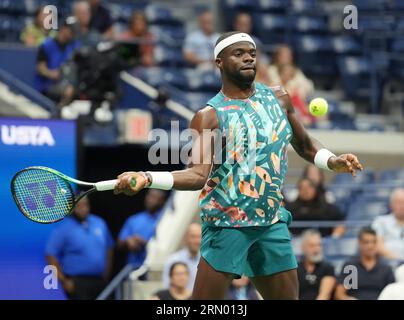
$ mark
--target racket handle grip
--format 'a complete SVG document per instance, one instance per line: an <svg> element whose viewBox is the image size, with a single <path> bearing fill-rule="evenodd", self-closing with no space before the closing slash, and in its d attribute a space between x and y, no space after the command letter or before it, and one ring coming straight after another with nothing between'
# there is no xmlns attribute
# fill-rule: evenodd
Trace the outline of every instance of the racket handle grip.
<svg viewBox="0 0 404 320"><path fill-rule="evenodd" d="M95 183L95 189L98 191L104 191L113 190L118 181L116 178L115 180L111 180L103 181Z"/></svg>

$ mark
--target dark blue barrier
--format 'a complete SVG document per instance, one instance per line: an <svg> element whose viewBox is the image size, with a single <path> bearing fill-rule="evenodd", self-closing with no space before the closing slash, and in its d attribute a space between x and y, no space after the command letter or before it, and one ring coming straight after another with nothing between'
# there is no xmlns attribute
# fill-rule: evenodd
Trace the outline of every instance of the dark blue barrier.
<svg viewBox="0 0 404 320"><path fill-rule="evenodd" d="M15 44L4 43L0 43L0 68L9 73L31 87L34 87L34 79L36 63L37 48L30 48L23 45Z"/></svg>

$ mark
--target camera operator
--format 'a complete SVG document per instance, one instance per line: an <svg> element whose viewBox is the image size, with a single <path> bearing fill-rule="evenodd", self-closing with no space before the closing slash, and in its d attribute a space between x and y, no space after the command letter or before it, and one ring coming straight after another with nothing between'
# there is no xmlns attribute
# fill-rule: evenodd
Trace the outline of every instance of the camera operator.
<svg viewBox="0 0 404 320"><path fill-rule="evenodd" d="M37 62L35 80L35 85L36 89L57 103L59 108L71 102L74 95L74 87L72 83L62 75L62 67L71 57L79 45L75 38L74 28L75 22L74 18L70 17L64 21L55 38L49 38L43 42L38 51L37 58Z"/></svg>

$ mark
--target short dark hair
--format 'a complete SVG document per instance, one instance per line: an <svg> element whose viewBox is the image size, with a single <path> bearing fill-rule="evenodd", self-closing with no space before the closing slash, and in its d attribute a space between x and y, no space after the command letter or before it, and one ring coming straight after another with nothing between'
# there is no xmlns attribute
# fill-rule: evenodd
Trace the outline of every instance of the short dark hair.
<svg viewBox="0 0 404 320"><path fill-rule="evenodd" d="M230 31L232 32L227 32L220 35L215 44L215 46L220 42L225 39L235 34L242 33L238 31Z"/></svg>
<svg viewBox="0 0 404 320"><path fill-rule="evenodd" d="M363 236L363 235L368 234L375 236L377 235L375 230L369 226L366 226L361 228L358 234L358 239L361 240Z"/></svg>
<svg viewBox="0 0 404 320"><path fill-rule="evenodd" d="M173 263L170 267L169 272L169 277L171 278L173 273L176 266L181 265L185 267L187 270L189 274L189 268L187 264L183 262L177 262Z"/></svg>

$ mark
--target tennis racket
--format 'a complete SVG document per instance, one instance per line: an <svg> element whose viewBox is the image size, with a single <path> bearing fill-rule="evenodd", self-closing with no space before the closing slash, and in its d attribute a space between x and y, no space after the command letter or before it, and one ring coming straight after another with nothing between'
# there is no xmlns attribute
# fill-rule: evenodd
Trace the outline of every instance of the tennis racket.
<svg viewBox="0 0 404 320"><path fill-rule="evenodd" d="M113 190L118 180L111 180L94 183L84 182L67 176L56 170L50 168L38 166L26 168L15 174L11 182L11 189L13 197L20 211L29 219L35 222L42 223L53 223L61 220L72 213L77 203L85 196L97 191L104 191ZM72 184L87 188L89 189L79 195L75 195ZM132 187L136 185L136 180L134 177L131 182Z"/></svg>

